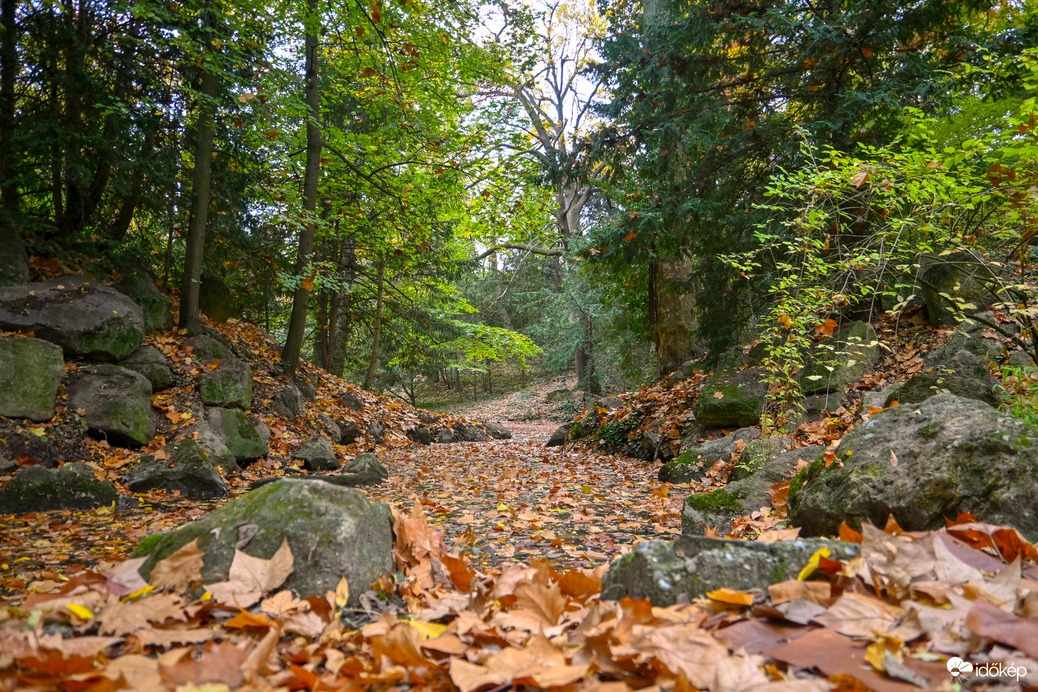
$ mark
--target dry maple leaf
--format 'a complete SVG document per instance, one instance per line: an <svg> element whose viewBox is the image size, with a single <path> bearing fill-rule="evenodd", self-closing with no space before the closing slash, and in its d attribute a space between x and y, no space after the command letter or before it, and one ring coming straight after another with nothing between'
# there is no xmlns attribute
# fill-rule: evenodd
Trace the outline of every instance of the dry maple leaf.
<svg viewBox="0 0 1038 692"><path fill-rule="evenodd" d="M198 538L182 547L167 558L157 563L150 574L150 584L157 589L181 592L188 590L192 584L200 581L203 562L203 552L198 545Z"/></svg>
<svg viewBox="0 0 1038 692"><path fill-rule="evenodd" d="M206 585L206 588L218 602L234 605L240 608L247 608L256 603L268 592L280 586L294 569L294 559L286 538L285 538L282 544L270 559L256 558L236 549L229 573L228 581Z"/></svg>

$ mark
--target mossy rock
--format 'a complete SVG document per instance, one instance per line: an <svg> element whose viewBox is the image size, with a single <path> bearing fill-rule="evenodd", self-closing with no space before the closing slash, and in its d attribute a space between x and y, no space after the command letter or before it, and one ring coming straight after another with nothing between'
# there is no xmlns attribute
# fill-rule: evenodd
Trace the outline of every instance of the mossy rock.
<svg viewBox="0 0 1038 692"><path fill-rule="evenodd" d="M125 359L119 362L119 366L138 372L151 382L153 392L159 392L168 389L173 383L172 375L167 358L160 350L153 346L142 346Z"/></svg>
<svg viewBox="0 0 1038 692"><path fill-rule="evenodd" d="M144 445L155 436L156 426L151 405L152 385L144 376L132 370L118 366L104 364L86 369L70 388L70 405L72 409L83 409L88 426L116 444Z"/></svg>
<svg viewBox="0 0 1038 692"><path fill-rule="evenodd" d="M241 410L215 407L208 410L210 429L239 463L252 461L266 455L270 450L261 437L256 427Z"/></svg>
<svg viewBox="0 0 1038 692"><path fill-rule="evenodd" d="M181 492L184 497L191 499L201 499L224 496L228 491L228 487L198 443L191 439L183 439L164 448L169 455L167 459L157 460L151 455L144 455L140 462L128 473L127 486L132 492L141 493L157 489Z"/></svg>
<svg viewBox="0 0 1038 692"><path fill-rule="evenodd" d="M65 375L65 367L61 347L36 338L0 337L0 416L12 418L26 418L33 421L45 421L53 418L58 390Z"/></svg>
<svg viewBox="0 0 1038 692"><path fill-rule="evenodd" d="M854 321L841 326L834 334L832 338L816 345L812 352L810 363L801 373L799 377L803 393L807 395L823 392L842 392L874 366L880 356L877 334L872 327L861 321Z"/></svg>
<svg viewBox="0 0 1038 692"><path fill-rule="evenodd" d="M218 368L200 374L197 381L199 395L205 405L214 406L247 409L252 405L253 381L251 366L236 358L221 360Z"/></svg>
<svg viewBox="0 0 1038 692"><path fill-rule="evenodd" d="M129 297L141 308L144 320L145 331L149 333L168 330L172 328L173 322L171 311L171 301L157 287L152 279L143 272L132 272L124 275L115 285L115 289Z"/></svg>
<svg viewBox="0 0 1038 692"><path fill-rule="evenodd" d="M117 499L117 491L111 483L97 479L90 467L81 463L70 463L56 469L49 469L37 464L20 470L0 491L0 514L22 514L30 512L73 509L85 509L110 505Z"/></svg>
<svg viewBox="0 0 1038 692"><path fill-rule="evenodd" d="M746 427L759 424L767 399L767 385L764 379L767 373L761 368L719 370L708 379L694 406L694 411L697 424L707 427Z"/></svg>
<svg viewBox="0 0 1038 692"><path fill-rule="evenodd" d="M941 392L947 392L961 397L978 400L993 406L998 406L1001 402L997 392L999 381L989 372L986 359L964 348L952 350L946 346L929 358L927 369L912 376L908 381L893 388L886 399L885 406L889 406L895 401L905 405L919 403Z"/></svg>

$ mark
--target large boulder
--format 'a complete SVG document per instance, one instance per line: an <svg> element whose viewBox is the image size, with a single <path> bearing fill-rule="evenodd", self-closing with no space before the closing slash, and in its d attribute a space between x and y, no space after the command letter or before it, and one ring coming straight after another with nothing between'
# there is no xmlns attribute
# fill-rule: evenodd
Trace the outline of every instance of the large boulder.
<svg viewBox="0 0 1038 692"><path fill-rule="evenodd" d="M241 410L215 407L207 410L209 427L217 438L235 458L239 462L250 462L266 455L269 451L267 444L262 438L256 427Z"/></svg>
<svg viewBox="0 0 1038 692"><path fill-rule="evenodd" d="M663 482L676 483L686 483L693 480L701 480L718 460L728 460L737 449L737 442L748 442L760 436L760 430L753 428L742 428L728 435L692 446L685 450L675 458L662 466L658 473L658 479Z"/></svg>
<svg viewBox="0 0 1038 692"><path fill-rule="evenodd" d="M220 340L208 334L201 334L184 339L181 343L181 348L192 356L203 362L209 362L219 359L228 359L234 356L232 349Z"/></svg>
<svg viewBox="0 0 1038 692"><path fill-rule="evenodd" d="M144 321L141 309L129 297L90 278L78 276L66 276L45 282L0 288L0 327L16 331L33 332L36 337L58 344L68 353L86 356L99 360L117 361L126 357L141 345L144 334Z"/></svg>
<svg viewBox="0 0 1038 692"><path fill-rule="evenodd" d="M512 434L510 430L502 424L498 422L488 422L485 426L486 433L493 439L502 440L512 439Z"/></svg>
<svg viewBox="0 0 1038 692"><path fill-rule="evenodd" d="M172 385L173 379L168 360L160 350L153 346L143 346L118 363L122 367L135 371L147 378L152 386L153 392L164 391Z"/></svg>
<svg viewBox="0 0 1038 692"><path fill-rule="evenodd" d="M197 379L197 388L202 402L207 405L230 408L248 409L252 402L253 382L252 369L247 363L236 358L228 358L220 361L219 368L201 373Z"/></svg>
<svg viewBox="0 0 1038 692"><path fill-rule="evenodd" d="M902 404L913 404L921 402L943 391L966 398L975 399L996 407L1000 402L996 389L1000 383L988 370L987 359L965 348L966 344L980 343L981 339L973 339L969 341L956 341L937 350L927 359L925 370L914 375L906 382L891 388L884 405L889 406L894 400Z"/></svg>
<svg viewBox="0 0 1038 692"><path fill-rule="evenodd" d="M294 557L294 570L283 585L301 597L322 596L344 577L350 586L349 604L357 605L361 595L383 574L392 571L393 520L387 504L369 501L360 491L310 479L284 479L257 489L225 505L202 519L169 532L149 536L134 550L134 556L148 556L140 571L146 579L156 563L195 539L204 553L202 575L204 584L226 580L242 528L255 528L255 533L241 549L254 557L269 559L286 539Z"/></svg>
<svg viewBox="0 0 1038 692"><path fill-rule="evenodd" d="M357 440L362 434L360 426L354 421L350 419L343 419L338 422L340 436L339 441L340 444L351 444Z"/></svg>
<svg viewBox="0 0 1038 692"><path fill-rule="evenodd" d="M111 441L133 445L144 445L154 437L156 430L151 404L152 387L150 382L141 374L123 367L107 364L86 368L70 389L70 407L74 410L84 410L87 423L90 428L104 435Z"/></svg>
<svg viewBox="0 0 1038 692"><path fill-rule="evenodd" d="M879 342L876 333L872 327L860 320L843 325L836 331L831 339L816 344L812 352L809 365L805 367L800 375L801 388L804 394L814 394L820 392L842 392L874 366L880 357Z"/></svg>
<svg viewBox="0 0 1038 692"><path fill-rule="evenodd" d="M788 541L772 543L717 539L697 536L683 536L672 542L650 541L641 543L631 552L613 561L603 579L601 597L611 600L647 598L655 606L672 606L680 597L701 598L709 591L726 588L742 591L764 591L769 585L795 578L817 550L829 547L833 560L846 560L859 555L859 545L816 539Z"/></svg>
<svg viewBox="0 0 1038 692"><path fill-rule="evenodd" d="M358 397L348 392L342 392L339 396L340 401L345 407L358 412L363 412L365 408L363 401Z"/></svg>
<svg viewBox="0 0 1038 692"><path fill-rule="evenodd" d="M961 512L970 512L985 522L1014 526L1030 540L1038 539L1038 454L1033 431L1020 420L974 400L941 393L916 405L903 405L880 411L845 436L841 442L837 459L828 466L820 458L792 480L788 503L791 522L802 529L802 535L834 535L843 520L856 527L864 520L882 527L891 513L905 530L929 530L945 526L945 517L954 518Z"/></svg>
<svg viewBox="0 0 1038 692"><path fill-rule="evenodd" d="M574 427L574 422L569 422L559 426L552 434L549 439L545 444L546 447L564 446L570 439L570 434Z"/></svg>
<svg viewBox="0 0 1038 692"><path fill-rule="evenodd" d="M212 466L222 469L226 473L233 473L238 471L237 459L230 451L222 439L215 434L208 423L204 421L199 421L186 431L187 436L197 442L203 454Z"/></svg>
<svg viewBox="0 0 1038 692"><path fill-rule="evenodd" d="M173 323L170 299L159 290L152 279L145 272L131 272L123 275L114 286L115 289L131 298L141 309L143 314L145 331L148 333L172 329Z"/></svg>
<svg viewBox="0 0 1038 692"><path fill-rule="evenodd" d="M331 441L325 435L315 435L303 443L292 448L291 453L292 458L302 460L305 468L312 471L334 470L339 468L339 462Z"/></svg>
<svg viewBox="0 0 1038 692"><path fill-rule="evenodd" d="M198 443L191 439L184 439L163 448L168 454L168 458L158 459L151 455L145 455L137 465L128 473L127 486L132 492L142 493L155 489L178 491L187 499L202 499L226 495L228 491L227 484L216 470Z"/></svg>
<svg viewBox="0 0 1038 692"><path fill-rule="evenodd" d="M766 438L753 440L747 443L738 460L730 470L728 481L736 481L749 477L760 471L771 463L783 452L791 447L792 441L786 437L777 435Z"/></svg>
<svg viewBox="0 0 1038 692"><path fill-rule="evenodd" d="M269 407L272 412L279 414L288 420L295 420L304 412L305 406L302 394L296 385L290 382L285 382L276 386L276 390Z"/></svg>
<svg viewBox="0 0 1038 692"><path fill-rule="evenodd" d="M339 486L346 487L368 486L380 484L389 477L388 471L382 464L381 460L373 453L358 455L338 472L329 474L310 474L305 477L311 480L317 480ZM250 489L255 489L282 479L278 477L268 477L254 481Z"/></svg>
<svg viewBox="0 0 1038 692"><path fill-rule="evenodd" d="M766 456L752 473L747 473L740 479L728 482L725 487L708 493L693 494L687 497L682 508L681 519L682 533L688 535L705 535L705 527L710 527L720 535L731 533L733 520L771 506L771 496L769 492L775 484L790 480L792 471L801 459L811 462L825 449L819 446L810 446L781 452ZM768 441L750 442L742 456L759 454L760 444Z"/></svg>
<svg viewBox="0 0 1038 692"><path fill-rule="evenodd" d="M697 425L707 427L744 427L756 425L760 421L767 399L768 384L764 381L766 373L762 368L753 367L745 369L731 368L717 371L707 381L694 406Z"/></svg>
<svg viewBox="0 0 1038 692"><path fill-rule="evenodd" d="M920 258L919 281L926 304L929 321L933 325L943 325L954 326L970 316L986 310L987 306L1005 299L996 296L1001 271L981 261L969 252L956 252L943 255L926 255Z"/></svg>
<svg viewBox="0 0 1038 692"><path fill-rule="evenodd" d="M34 338L0 337L0 416L12 418L27 418L34 421L47 421L53 416L57 393L65 373L64 361L61 348L49 342Z"/></svg>
<svg viewBox="0 0 1038 692"><path fill-rule="evenodd" d="M81 463L70 463L56 469L51 469L38 465L26 467L17 473L0 491L0 514L22 514L30 512L69 509L85 509L112 504L117 498L117 491L111 483L97 479L90 467Z"/></svg>

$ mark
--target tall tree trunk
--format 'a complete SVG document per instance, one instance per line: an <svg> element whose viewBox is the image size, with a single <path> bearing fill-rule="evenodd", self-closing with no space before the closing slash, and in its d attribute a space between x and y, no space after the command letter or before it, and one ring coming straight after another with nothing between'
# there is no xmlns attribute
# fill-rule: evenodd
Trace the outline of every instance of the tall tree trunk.
<svg viewBox="0 0 1038 692"><path fill-rule="evenodd" d="M304 99L308 110L306 124L306 156L303 197L303 209L308 218L300 234L297 252L296 275L302 277L310 264L313 252L315 231L314 217L316 210L320 167L321 139L319 125L319 74L317 58L319 17L316 0L307 0L308 16L306 20L305 51L305 90ZM282 355L282 366L287 373L294 374L298 366L305 331L310 291L304 282L300 281L293 298L293 306L288 333Z"/></svg>
<svg viewBox="0 0 1038 692"><path fill-rule="evenodd" d="M373 327L372 350L364 383L363 388L367 390L371 389L378 361L382 320L382 315L384 288L384 276L385 264L384 260L380 259L378 264L376 304Z"/></svg>
<svg viewBox="0 0 1038 692"><path fill-rule="evenodd" d="M697 326L696 303L695 292L687 286L693 267L693 261L688 259L671 260L659 259L655 264L654 280L650 288L655 294L652 302L655 306L654 335L660 378L678 369L689 358L702 354L695 335Z"/></svg>
<svg viewBox="0 0 1038 692"><path fill-rule="evenodd" d="M16 153L14 149L14 137L17 107L16 80L18 65L16 12L17 0L0 0L0 269L11 281L19 283L26 282L30 279L29 265L18 225L19 192L16 182Z"/></svg>
<svg viewBox="0 0 1038 692"><path fill-rule="evenodd" d="M189 225L186 242L185 268L182 282L179 327L197 335L201 330L199 295L203 254L210 196L212 155L214 143L214 120L219 81L218 74L203 71L201 78L199 107L196 125L196 136ZM206 35L211 33L214 22L211 3L207 3L205 15Z"/></svg>

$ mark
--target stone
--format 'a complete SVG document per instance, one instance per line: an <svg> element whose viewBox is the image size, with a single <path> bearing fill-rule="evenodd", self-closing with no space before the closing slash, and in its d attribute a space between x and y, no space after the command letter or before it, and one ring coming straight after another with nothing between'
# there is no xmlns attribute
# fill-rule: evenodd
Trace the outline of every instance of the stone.
<svg viewBox="0 0 1038 692"><path fill-rule="evenodd" d="M81 375L70 387L69 405L72 410L85 410L85 418L89 428L104 435L111 442L133 445L145 445L155 436L156 426L151 407L152 385L143 375L132 370L115 365L103 364L84 369Z"/></svg>
<svg viewBox="0 0 1038 692"><path fill-rule="evenodd" d="M268 445L272 435L270 428L264 420L259 415L250 415L249 419L253 425L256 431L263 443Z"/></svg>
<svg viewBox="0 0 1038 692"><path fill-rule="evenodd" d="M181 343L181 349L187 352L189 346L191 356L203 362L210 362L218 359L222 360L234 357L233 351L228 346L212 336L205 334L202 334L184 339Z"/></svg>
<svg viewBox="0 0 1038 692"><path fill-rule="evenodd" d="M441 416L426 410L418 409L417 411L417 415L420 422L428 426L434 425L438 423Z"/></svg>
<svg viewBox="0 0 1038 692"><path fill-rule="evenodd" d="M153 392L163 391L169 388L173 383L172 373L166 356L157 348L153 346L147 345L136 350L125 359L117 363L122 367L135 371L144 376L151 383Z"/></svg>
<svg viewBox="0 0 1038 692"><path fill-rule="evenodd" d="M214 407L208 410L208 422L212 431L239 463L253 461L268 454L269 450L267 444L261 437L256 427L243 412L237 409L231 409Z"/></svg>
<svg viewBox="0 0 1038 692"><path fill-rule="evenodd" d="M234 303L233 296L227 285L220 277L207 273L203 273L199 287L199 303L200 311L216 322L223 323L229 319L238 315Z"/></svg>
<svg viewBox="0 0 1038 692"><path fill-rule="evenodd" d="M50 420L54 414L57 395L61 382L65 375L65 368L62 350L59 346L40 339L15 337L0 337L0 416L11 418L25 418L38 422Z"/></svg>
<svg viewBox="0 0 1038 692"><path fill-rule="evenodd" d="M764 380L766 373L762 368L748 368L746 369L726 369L718 371L708 379L694 406L694 414L699 425L710 427L747 427L759 424L767 399L767 385Z"/></svg>
<svg viewBox="0 0 1038 692"><path fill-rule="evenodd" d="M553 447L562 446L568 442L570 438L570 433L574 426L574 423L570 422L559 426L552 434L544 446L549 447Z"/></svg>
<svg viewBox="0 0 1038 692"><path fill-rule="evenodd" d="M292 458L302 460L306 469L314 471L334 470L339 468L339 463L331 442L325 435L315 435L305 442L292 448L291 453Z"/></svg>
<svg viewBox="0 0 1038 692"><path fill-rule="evenodd" d="M304 401L316 404L317 403L316 394L316 387L306 378L299 378L296 382L297 389L299 390L301 396Z"/></svg>
<svg viewBox="0 0 1038 692"><path fill-rule="evenodd" d="M451 444L460 441L456 432L450 428L446 428L437 433L435 440L438 444Z"/></svg>
<svg viewBox="0 0 1038 692"><path fill-rule="evenodd" d="M665 378L665 383L667 387L672 387L680 382L695 376L696 367L700 364L698 360L690 360L685 362Z"/></svg>
<svg viewBox="0 0 1038 692"><path fill-rule="evenodd" d="M191 499L202 499L225 496L228 492L227 484L216 470L200 445L193 439L184 439L162 448L169 454L168 459L157 459L151 455L144 455L141 460L127 475L127 486L132 492L141 493L156 489L180 492L182 496Z"/></svg>
<svg viewBox="0 0 1038 692"><path fill-rule="evenodd" d="M383 440L387 429L380 421L373 419L367 423L365 432L366 436L372 443L377 444L381 443Z"/></svg>
<svg viewBox="0 0 1038 692"><path fill-rule="evenodd" d="M144 336L144 321L141 309L128 297L90 278L79 276L66 276L45 282L0 288L0 328L34 333L35 337L57 344L67 353L105 361L119 361L140 347Z"/></svg>
<svg viewBox="0 0 1038 692"><path fill-rule="evenodd" d="M482 429L478 426L473 424L462 424L454 428L458 441L467 442L484 442L490 439L489 435Z"/></svg>
<svg viewBox="0 0 1038 692"><path fill-rule="evenodd" d="M414 428L408 431L408 438L417 443L423 445L430 445L432 441L432 432L428 427L420 426L421 427Z"/></svg>
<svg viewBox="0 0 1038 692"><path fill-rule="evenodd" d="M340 477L347 480L349 485L373 485L381 483L388 478L389 474L378 456L372 453L355 456L342 470Z"/></svg>
<svg viewBox="0 0 1038 692"><path fill-rule="evenodd" d="M292 382L283 382L277 386L275 395L272 399L269 407L272 412L279 414L288 420L295 420L301 415L305 407L302 395L298 388Z"/></svg>
<svg viewBox="0 0 1038 692"><path fill-rule="evenodd" d="M709 591L725 588L741 591L763 592L769 585L796 578L815 552L823 548L830 548L832 560L847 560L859 555L860 547L855 544L817 539L804 539L767 544L753 541L715 539L697 536L683 536L671 542L649 541L641 543L631 552L612 562L603 578L601 599L646 598L655 606L668 606L677 603L679 598L702 598Z"/></svg>
<svg viewBox="0 0 1038 692"><path fill-rule="evenodd" d="M917 404L943 391L962 397L978 400L996 407L1001 401L995 389L1001 384L988 370L987 360L963 348L952 350L946 345L927 358L926 368L913 376L906 382L894 387L888 394L885 407L896 401L902 404Z"/></svg>
<svg viewBox="0 0 1038 692"><path fill-rule="evenodd" d="M339 396L340 401L345 407L358 412L363 412L365 407L363 401L356 396L348 392L342 392Z"/></svg>
<svg viewBox="0 0 1038 692"><path fill-rule="evenodd" d="M728 481L736 481L751 476L764 467L781 453L789 448L793 442L788 438L780 436L773 436L767 438L754 440L747 443L741 454L739 459L730 469Z"/></svg>
<svg viewBox="0 0 1038 692"><path fill-rule="evenodd" d="M69 463L59 468L51 469L38 465L22 468L0 491L0 514L23 514L31 512L71 509L84 509L110 505L117 500L117 490L110 482L98 480L90 467L81 463Z"/></svg>
<svg viewBox="0 0 1038 692"><path fill-rule="evenodd" d="M927 530L945 527L945 517L953 518L962 512L971 512L981 521L1015 527L1030 540L1038 539L1038 452L1032 430L1022 421L978 401L944 393L931 397L916 405L903 405L879 411L844 437L837 453L839 459L828 467L819 459L795 477L791 484L788 503L791 524L801 527L802 535L835 535L842 520L856 528L865 520L882 527L891 513L904 530Z"/></svg>
<svg viewBox="0 0 1038 692"><path fill-rule="evenodd" d="M573 391L563 388L550 391L546 396L546 401L550 403L569 402L574 400L575 396Z"/></svg>
<svg viewBox="0 0 1038 692"><path fill-rule="evenodd" d="M686 483L692 480L701 480L717 461L728 460L737 449L736 443L740 441L747 442L760 436L760 430L753 428L742 428L726 436L704 442L687 449L661 467L658 473L658 479L663 482L676 483Z"/></svg>
<svg viewBox="0 0 1038 692"><path fill-rule="evenodd" d="M878 362L880 356L879 343L876 333L871 326L861 321L855 321L840 326L830 339L816 344L812 351L809 363L802 371L799 377L802 391L806 395L822 392L842 392L859 379Z"/></svg>
<svg viewBox="0 0 1038 692"><path fill-rule="evenodd" d="M18 467L16 463L4 453L0 451L0 475L5 475L16 471Z"/></svg>
<svg viewBox="0 0 1038 692"><path fill-rule="evenodd" d="M623 400L614 396L606 396L598 399L595 403L596 408L607 410L615 410L621 408L623 405Z"/></svg>
<svg viewBox="0 0 1038 692"><path fill-rule="evenodd" d="M228 408L248 409L252 402L253 381L252 370L248 364L236 358L228 358L220 361L219 368L201 373L197 379L197 388L202 402L207 405Z"/></svg>
<svg viewBox="0 0 1038 692"><path fill-rule="evenodd" d="M342 577L350 586L349 605L358 606L362 593L383 574L392 571L393 520L387 504L368 500L360 491L310 479L284 479L264 486L228 503L202 519L165 533L155 534L143 540L134 552L134 557L148 557L139 571L146 580L157 562L196 539L203 554L202 582L207 584L226 580L243 527L255 527L255 533L240 549L255 557L269 559L286 539L294 557L294 569L283 586L302 598L323 595L334 590Z"/></svg>
<svg viewBox="0 0 1038 692"><path fill-rule="evenodd" d="M238 472L237 460L220 438L216 436L207 422L199 421L185 432L189 437L195 440L211 465L221 469L228 474Z"/></svg>
<svg viewBox="0 0 1038 692"><path fill-rule="evenodd" d="M131 299L141 308L144 320L145 333L170 330L173 326L173 318L171 312L171 300L160 291L152 279L145 272L132 272L123 275L113 287Z"/></svg>
<svg viewBox="0 0 1038 692"><path fill-rule="evenodd" d="M23 243L20 234L11 230L5 231L0 227L0 287L4 286L24 284L29 281L31 272L30 262Z"/></svg>
<svg viewBox="0 0 1038 692"><path fill-rule="evenodd" d="M329 438L335 442L340 442L342 437L341 431L339 426L329 415L321 413L320 416L321 423L326 431Z"/></svg>
<svg viewBox="0 0 1038 692"><path fill-rule="evenodd" d="M999 284L998 276L989 265L979 261L969 252L955 252L943 256L927 255L920 258L919 280L927 309L928 319L932 325L955 326L964 319L984 311L993 303L1003 301L995 293ZM949 301L942 293L950 297Z"/></svg>
<svg viewBox="0 0 1038 692"><path fill-rule="evenodd" d="M502 424L498 422L490 422L485 424L485 429L490 438L498 440L505 440L513 438L510 430Z"/></svg>
<svg viewBox="0 0 1038 692"><path fill-rule="evenodd" d="M351 444L357 440L361 435L361 430L359 425L353 420L348 419L339 422L340 438L340 444Z"/></svg>
<svg viewBox="0 0 1038 692"><path fill-rule="evenodd" d="M735 481L729 481L726 486L708 493L699 493L688 496L684 502L681 517L682 533L688 535L704 535L706 527L710 527L720 535L731 533L733 520L772 506L770 491L773 485L790 480L792 471L801 460L812 463L826 448L819 446L808 446L781 452L773 457L767 458L755 472ZM751 442L747 450L757 442Z"/></svg>

